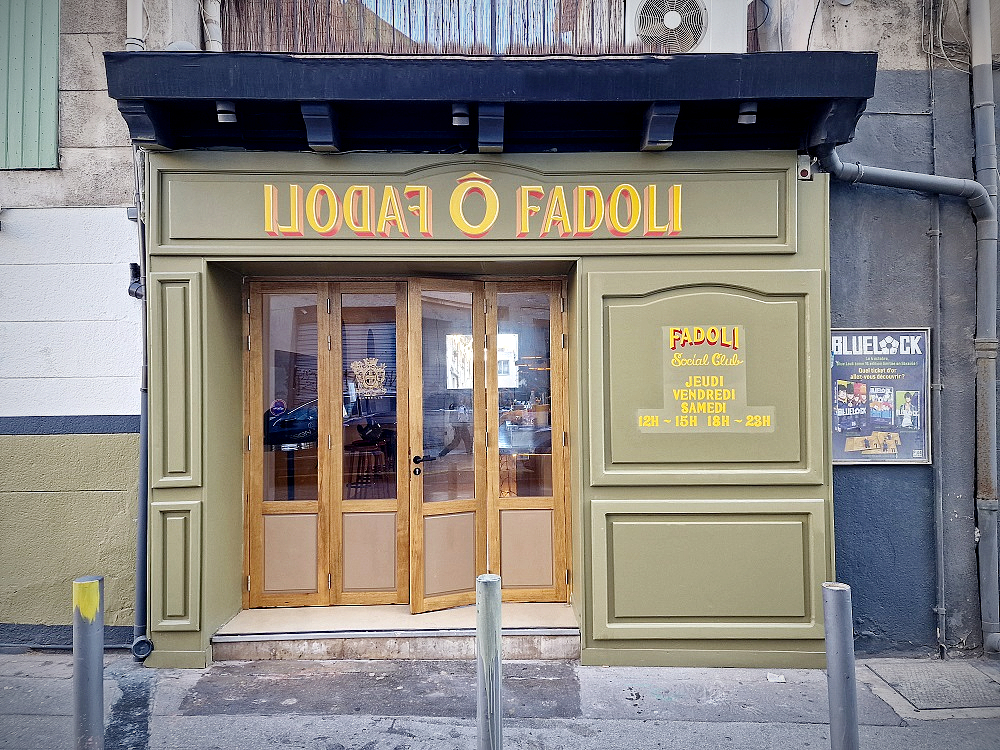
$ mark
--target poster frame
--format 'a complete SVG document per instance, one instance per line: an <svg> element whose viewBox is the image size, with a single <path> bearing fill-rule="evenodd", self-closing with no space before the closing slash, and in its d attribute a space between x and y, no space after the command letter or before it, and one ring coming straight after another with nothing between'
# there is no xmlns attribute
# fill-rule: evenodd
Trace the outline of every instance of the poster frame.
<svg viewBox="0 0 1000 750"><path fill-rule="evenodd" d="M876 327L831 328L830 351L830 382L827 397L827 413L831 415L830 433L831 437L831 457L833 465L849 465L853 466L874 465L929 465L933 463L932 426L932 395L930 375L932 351L931 331L929 327ZM835 430L833 409L838 378L833 349L833 337L839 335L865 335L872 334L899 337L900 335L921 334L925 336L925 345L922 357L922 371L920 378L923 390L923 403L921 407L923 426L919 429L924 438L924 458L895 458L890 455L881 455L863 459L838 458L835 453L835 441L842 438L842 433ZM883 356L899 358L907 355L879 354Z"/></svg>

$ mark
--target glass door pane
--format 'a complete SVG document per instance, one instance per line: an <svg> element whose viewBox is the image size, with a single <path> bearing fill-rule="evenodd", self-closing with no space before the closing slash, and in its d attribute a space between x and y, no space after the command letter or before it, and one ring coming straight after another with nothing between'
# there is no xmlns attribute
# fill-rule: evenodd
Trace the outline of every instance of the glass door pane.
<svg viewBox="0 0 1000 750"><path fill-rule="evenodd" d="M474 355L472 320L473 292L426 290L422 293L423 452L423 499L425 503L475 497L475 464L473 435L475 411L473 400L473 371Z"/></svg>
<svg viewBox="0 0 1000 750"><path fill-rule="evenodd" d="M369 499L392 499L397 497L396 445L399 428L397 412L396 311L396 293L370 294L341 294L341 325L343 416L343 494L344 500Z"/></svg>
<svg viewBox="0 0 1000 750"><path fill-rule="evenodd" d="M552 434L551 412L552 398L550 336L550 293L498 292L497 297L497 390L499 405L499 497L550 497L553 493Z"/></svg>
<svg viewBox="0 0 1000 750"><path fill-rule="evenodd" d="M264 501L316 501L318 497L318 370L317 359L318 343L316 294L264 294L263 299L264 306L262 387L264 400Z"/></svg>
<svg viewBox="0 0 1000 750"><path fill-rule="evenodd" d="M486 548L485 502L485 326L483 285L472 282L415 280L410 283L410 371L412 375L411 404L411 556L411 611L420 612L473 603L475 599L475 577L485 570Z"/></svg>

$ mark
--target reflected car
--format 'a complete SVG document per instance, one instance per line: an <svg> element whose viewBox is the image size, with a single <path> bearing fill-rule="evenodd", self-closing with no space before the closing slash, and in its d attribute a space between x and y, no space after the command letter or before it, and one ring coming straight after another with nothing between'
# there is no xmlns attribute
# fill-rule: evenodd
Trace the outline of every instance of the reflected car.
<svg viewBox="0 0 1000 750"><path fill-rule="evenodd" d="M279 415L274 415L268 410L264 415L264 444L266 450L294 451L315 447L318 440L318 400L314 399ZM358 433L359 439L366 440L372 439L371 430L376 427L380 433L383 425L393 425L395 421L395 397L391 401L392 411L379 412L375 411L345 418L344 425L354 425ZM370 401L371 406L381 405L378 400L374 399Z"/></svg>
<svg viewBox="0 0 1000 750"><path fill-rule="evenodd" d="M269 411L265 412L264 437L264 445L267 450L293 451L315 446L318 438L318 400L314 399L286 412L276 416Z"/></svg>

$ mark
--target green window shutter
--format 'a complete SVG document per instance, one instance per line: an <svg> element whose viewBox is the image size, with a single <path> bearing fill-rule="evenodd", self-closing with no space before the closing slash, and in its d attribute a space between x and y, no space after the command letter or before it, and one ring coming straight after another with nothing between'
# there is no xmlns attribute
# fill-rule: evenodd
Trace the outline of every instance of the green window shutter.
<svg viewBox="0 0 1000 750"><path fill-rule="evenodd" d="M0 0L0 169L38 169L58 167L58 60L59 38L59 0Z"/></svg>

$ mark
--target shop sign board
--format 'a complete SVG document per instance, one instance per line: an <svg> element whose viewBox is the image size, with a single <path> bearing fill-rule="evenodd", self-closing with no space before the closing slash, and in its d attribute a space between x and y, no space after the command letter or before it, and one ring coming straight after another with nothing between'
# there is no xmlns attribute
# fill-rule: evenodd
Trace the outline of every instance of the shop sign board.
<svg viewBox="0 0 1000 750"><path fill-rule="evenodd" d="M785 171L763 169L739 175L688 171L618 170L606 174L564 169L548 172L513 164L456 162L422 164L413 168L386 172L382 163L337 160L346 171L283 173L254 172L226 176L173 172L164 174L166 236L167 240L252 239L271 243L363 241L424 242L437 240L568 241L683 241L700 238L734 238L782 241L784 231ZM741 206L738 212L719 212L718 205Z"/></svg>
<svg viewBox="0 0 1000 750"><path fill-rule="evenodd" d="M931 463L929 419L930 414L929 365L929 329L866 329L833 329L831 343L831 396L833 443L833 462L837 464L892 463Z"/></svg>

